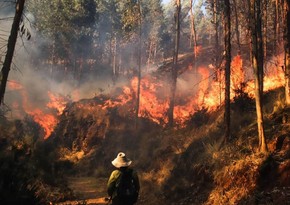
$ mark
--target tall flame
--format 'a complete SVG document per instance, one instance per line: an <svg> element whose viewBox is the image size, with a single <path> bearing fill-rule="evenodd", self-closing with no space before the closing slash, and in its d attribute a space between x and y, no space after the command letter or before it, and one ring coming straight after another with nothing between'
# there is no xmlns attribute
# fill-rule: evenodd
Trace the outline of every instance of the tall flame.
<svg viewBox="0 0 290 205"><path fill-rule="evenodd" d="M59 116L60 115L64 112L63 111L65 108L68 101L68 99L61 95L56 95L54 94L50 91L48 91L48 95L50 99L50 102L47 103L47 107L56 109Z"/></svg>
<svg viewBox="0 0 290 205"><path fill-rule="evenodd" d="M169 105L168 101L164 101L158 94L158 89L162 89L163 85L161 82L157 82L157 79L151 78L149 77L151 76L147 76L141 80L140 93L140 107L139 116L142 117L148 118L155 122L160 123L167 123L168 121L167 117L165 114L169 106ZM137 85L138 79L134 78L131 83L135 93L137 92ZM156 83L151 83L154 82Z"/></svg>
<svg viewBox="0 0 290 205"><path fill-rule="evenodd" d="M181 125L193 114L200 109L207 108L208 111L213 111L223 103L224 99L224 71L220 69L215 69L212 67L204 67L202 66L197 69L197 73L199 76L199 80L196 84L197 88L197 92L188 93L184 94L180 93L176 93L176 103L174 111L174 117L176 122ZM140 94L140 107L139 116L148 118L157 123L164 124L168 122L167 116L167 112L169 105L169 98L167 93L160 94L159 90L165 91L166 83L151 76L146 76L141 79ZM245 74L242 57L238 55L233 58L231 65L231 99L233 99L237 90L242 89L242 84L245 84ZM124 87L123 94L118 97L118 101L109 101L105 103L105 108L124 104L132 100L136 100L137 86L138 80L136 77L131 80L131 87ZM271 69L275 71L265 75L264 82L264 90L267 91L279 87L283 85L284 73L278 70ZM249 80L246 84L246 92L248 92L250 96L254 97L253 82Z"/></svg>
<svg viewBox="0 0 290 205"><path fill-rule="evenodd" d="M205 108L209 111L213 111L223 103L224 99L224 70L210 66L201 66L194 70L189 68L186 72L194 72L196 82L194 82L195 92L186 88L184 92L180 90L180 79L177 80L179 87L177 89L174 112L174 118L177 124L183 126L186 121L193 114L199 110ZM146 75L141 79L140 94L139 117L147 118L156 123L164 125L168 122L167 112L169 107L168 83L154 76ZM70 99L59 94L56 94L50 91L47 94L50 99L45 108L39 108L29 101L28 94L24 87L19 83L15 81L8 81L8 89L17 91L22 95L22 106L27 114L31 115L35 121L43 127L45 134L44 139L50 136L53 131L55 126L58 122L57 115L62 114L67 104ZM113 98L101 101L100 106L104 109L126 105L131 107L127 110L128 114L135 111L138 78L136 77L131 80L131 84L122 88L121 94L119 93ZM231 100L235 95L235 90L242 89L241 84L246 85L244 91L254 98L254 84L253 80L246 81L245 70L241 56L238 55L233 58L231 65ZM274 67L269 67L264 79L264 90L267 91L284 85L284 74L282 69L278 69ZM79 90L73 91L73 98L79 96ZM12 105L16 108L21 106L20 104L16 102ZM104 99L100 96L96 96L97 98ZM192 81L187 83L192 84Z"/></svg>
<svg viewBox="0 0 290 205"><path fill-rule="evenodd" d="M8 82L8 89L17 91L21 94L22 100L22 107L25 113L29 114L34 120L36 122L44 129L44 139L46 139L50 136L54 129L54 128L58 122L56 116L51 110L47 110L39 108L33 104L30 100L28 96L29 96L25 88L19 83L15 81L11 80L9 81ZM58 97L50 92L48 92L48 96L50 97L50 102L47 103L47 108L52 108L57 110L57 114L61 114L63 111L67 102L64 98ZM14 102L14 106L19 106L18 102L16 105Z"/></svg>

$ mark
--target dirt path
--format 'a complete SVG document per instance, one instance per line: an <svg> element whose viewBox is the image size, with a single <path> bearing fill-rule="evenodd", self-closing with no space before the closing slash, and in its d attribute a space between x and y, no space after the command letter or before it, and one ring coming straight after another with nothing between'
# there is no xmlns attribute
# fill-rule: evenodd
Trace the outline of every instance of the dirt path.
<svg viewBox="0 0 290 205"><path fill-rule="evenodd" d="M69 181L69 186L74 192L78 200L72 201L68 201L56 204L59 205L80 205L84 204L91 205L104 205L108 203L104 200L107 195L106 191L106 187L107 179L97 179L93 177L71 177L67 180Z"/></svg>

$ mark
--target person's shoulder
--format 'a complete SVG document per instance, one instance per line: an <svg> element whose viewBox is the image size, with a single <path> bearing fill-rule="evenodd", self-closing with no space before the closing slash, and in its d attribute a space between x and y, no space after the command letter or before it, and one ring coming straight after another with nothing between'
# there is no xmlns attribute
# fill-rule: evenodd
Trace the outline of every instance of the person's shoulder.
<svg viewBox="0 0 290 205"><path fill-rule="evenodd" d="M121 171L117 169L113 171L112 171L111 175L116 176L120 175Z"/></svg>

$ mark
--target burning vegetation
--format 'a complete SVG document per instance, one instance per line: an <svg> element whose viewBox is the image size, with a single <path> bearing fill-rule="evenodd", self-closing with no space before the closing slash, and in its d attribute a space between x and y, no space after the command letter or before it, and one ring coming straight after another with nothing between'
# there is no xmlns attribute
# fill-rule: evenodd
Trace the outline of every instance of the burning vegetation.
<svg viewBox="0 0 290 205"><path fill-rule="evenodd" d="M6 30L13 9L9 9L10 1L0 2L0 37L0 54L0 65L3 65L0 76L0 136L0 202L6 204L95 204L105 204L107 178L112 170L111 159L120 151L124 151L132 160L141 180L141 192L138 205L175 204L225 205L262 204L290 204L290 133L289 62L289 38L287 43L289 9L289 1L277 1L264 5L265 13L260 14L259 1L223 1L190 1L182 7L184 1L176 0L174 8L162 6L161 1L90 0L62 1L57 0L43 1L31 0L23 10L24 0L16 0L16 11L11 33ZM232 23L236 28L228 28L231 16L236 16ZM266 150L259 149L266 138ZM29 45L28 52L22 52L24 45ZM19 33L23 46L16 42ZM19 63L11 63L13 57ZM20 10L26 13L21 18ZM262 23L257 18L264 17ZM14 48L21 48L14 53Z"/></svg>
<svg viewBox="0 0 290 205"><path fill-rule="evenodd" d="M167 122L166 112L168 108L168 99L166 83L166 79L159 74L165 72L161 68L151 75L147 75L142 78L139 116L141 123L137 131L134 126L135 122L134 118L137 87L137 79L133 78L130 83L113 89L111 93L101 93L89 99L77 100L47 92L48 100L45 104L46 108L41 111L38 107L32 106L25 88L15 81L9 81L9 89L18 93L22 103L16 106L38 126L37 133L46 141L38 142L40 137L35 137L33 144L51 144L48 153L54 155L53 162L46 168L52 171L54 175L65 174L70 174L94 175L98 177L106 176L110 168L106 163L114 153L114 149L127 150L129 154L135 153L135 166L142 170L141 177L143 184L143 195L140 200L142 204L170 203L174 201L187 204L235 204L242 201L253 204L256 196L261 201L275 200L280 205L285 198L278 196L276 192L287 195L289 184L285 183L289 171L287 135L280 143L281 136L273 130L269 132L269 144L274 156L255 155L255 149L257 142L255 135L255 128L252 123L255 119L254 114L253 94L251 90L252 83L250 79L246 80L241 56L236 56L232 63L232 105L235 130L229 146L225 147L219 147L223 134L223 116L222 112L223 80L217 78L224 75L202 66L193 71L190 66L180 73L179 85L174 116L179 129L170 132L165 129ZM276 126L275 130L286 132L288 121L284 124L277 124L282 113L288 116L288 111L284 109L278 96L280 91L270 91L277 88L277 82L282 83L281 74L277 72L266 75L265 79L267 94L264 99L278 99L268 103L268 107L267 127ZM277 178L277 182L268 187L265 182L271 173ZM187 76L195 74L198 83L189 82L184 84ZM17 150L24 150L30 152L21 141L17 141ZM66 196L58 195L57 200L62 200L73 193L65 190ZM56 200L48 196L44 197L41 191L35 196L49 200ZM277 159L283 159L283 164L278 165ZM273 173L269 171L272 166L277 168ZM158 160L149 163L148 157ZM35 158L24 154L30 161ZM276 103L276 107L272 112L270 108ZM152 188L157 197L150 194ZM32 191L40 185L33 185ZM189 87L194 91L188 92ZM47 186L43 191L51 188ZM241 125L246 127L239 129ZM157 187L153 188L154 183Z"/></svg>
<svg viewBox="0 0 290 205"><path fill-rule="evenodd" d="M205 109L209 112L215 111L218 108L223 105L224 87L223 80L224 73L220 70L215 70L210 66L208 67L200 66L194 70L191 69L191 65L187 65L187 69L183 69L178 80L178 88L176 98L176 105L174 111L175 122L178 127L184 127L193 115L200 110ZM18 99L12 103L15 109L22 113L22 115L27 114L33 117L33 119L43 127L44 133L44 138L47 139L51 134L59 121L58 117L66 113L65 109L70 106L73 102L79 100L77 97L71 98L60 94L56 94L51 91L47 92L47 101L43 108L39 108L33 105L34 102L30 99L26 89L19 82L13 81L8 81L8 90L19 93ZM138 117L145 118L164 127L167 125L168 121L167 113L169 105L169 85L165 76L161 77L160 73L164 73L161 68L154 73L145 75L141 80L140 93L140 107ZM95 109L108 110L116 109L120 111L121 115L133 118L136 106L137 83L138 79L135 77L128 83L122 87L118 87L105 94L95 94L91 104L87 107L81 103L76 107L85 113L96 112ZM254 84L251 78L250 72L245 69L242 58L239 55L233 58L231 69L232 69L231 82L231 100L238 97L243 93L245 93L252 98L254 98ZM264 88L265 92L275 89L284 85L284 74L282 68L281 70L269 67L270 72L266 73L264 80ZM187 76L193 76L194 82L191 78L187 80Z"/></svg>

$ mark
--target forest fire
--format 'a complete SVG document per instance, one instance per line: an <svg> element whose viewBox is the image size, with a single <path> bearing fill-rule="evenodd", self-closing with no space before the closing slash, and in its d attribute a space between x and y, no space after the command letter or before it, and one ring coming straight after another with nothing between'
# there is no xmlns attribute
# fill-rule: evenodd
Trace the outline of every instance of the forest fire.
<svg viewBox="0 0 290 205"><path fill-rule="evenodd" d="M290 1L194 1L169 0L135 1L121 0L117 1L99 0L66 1L62 0L40 1L11 0L0 2L0 63L1 67L0 102L0 204L106 204L119 199L120 203L128 201L125 197L120 197L106 188L116 188L115 169L110 162L122 152L133 161L133 180L142 187L135 186L135 202L139 205L174 204L190 205L195 204L272 204L283 205L290 200L290 117L290 17Z"/></svg>
<svg viewBox="0 0 290 205"><path fill-rule="evenodd" d="M54 115L52 114L45 114L42 110L38 109L33 109L35 110L27 110L26 112L33 117L34 121L38 123L44 130L45 136L44 134L44 139L46 139L50 136L53 131L55 127L58 122L58 121Z"/></svg>
<svg viewBox="0 0 290 205"><path fill-rule="evenodd" d="M64 97L60 95L58 95L58 96L49 91L48 90L48 95L50 99L50 102L47 103L47 107L56 109L58 114L59 115L63 113L63 111L65 108L68 101L69 100Z"/></svg>
<svg viewBox="0 0 290 205"><path fill-rule="evenodd" d="M169 106L168 101L161 98L167 97L166 95L161 97L159 91L163 89L164 88L163 84L156 79L152 78L149 76L144 77L141 82L140 95L140 108L139 117L149 118L150 119L155 122L159 124L162 123L167 123L168 121L166 116L166 112ZM134 78L131 83L131 85L135 93L137 92L137 78ZM154 82L156 83L151 83Z"/></svg>
<svg viewBox="0 0 290 205"><path fill-rule="evenodd" d="M174 111L174 117L177 125L182 127L189 118L198 110L205 109L209 111L213 111L223 103L224 95L224 86L223 71L219 70L215 70L202 66L198 68L196 73L199 77L199 82L195 82L196 92L176 92L176 103ZM165 126L168 121L167 112L169 105L168 84L153 76L147 75L142 78L140 90L140 98L139 117L147 118L156 123ZM33 117L33 119L43 127L45 134L44 139L48 138L53 131L55 126L58 122L57 117L62 114L67 104L70 100L62 95L54 93L50 91L47 93L49 100L43 108L39 108L30 101L28 94L24 87L19 83L15 81L9 81L8 85L9 89L17 91L21 94L22 100L22 105L14 105L22 108L25 112ZM100 100L99 105L102 109L106 109L116 107L120 107L130 103L131 108L127 112L128 115L132 115L135 109L136 97L138 80L136 76L131 81L130 85L123 87L121 92L114 98L110 98L106 100ZM250 97L254 97L254 84L253 80L245 82L245 74L243 68L243 63L240 56L236 56L232 61L231 88L231 100L235 95L235 90L244 89L244 92L248 93ZM283 71L275 70L275 72L269 73L264 77L264 91L274 89L283 85L284 74ZM241 87L242 84L246 84L244 88ZM194 72L189 69L188 72ZM96 96L98 99L100 96Z"/></svg>
<svg viewBox="0 0 290 205"><path fill-rule="evenodd" d="M268 75L264 76L264 79L263 90L266 91L272 90L282 86L284 86L285 76L283 71L281 70L283 69L279 70L275 69L274 72L269 73ZM245 92L247 92L248 93L250 97L254 98L255 95L254 90L255 85L253 80L248 82L247 81L247 85L245 88Z"/></svg>
<svg viewBox="0 0 290 205"><path fill-rule="evenodd" d="M213 75L213 71L206 67L198 67L197 72L200 78L196 84L197 88L196 87L197 92L183 94L177 93L176 96L176 105L174 111L175 122L182 127L188 118L197 111L205 108L209 111L213 111L223 103L224 97L224 72L219 70ZM146 76L141 79L140 96L140 102L139 117L147 118L159 124L163 125L168 122L167 116L167 112L169 105L169 97L166 83L151 76ZM246 82L246 78L241 57L239 55L233 58L231 66L231 100L235 97L237 90L241 90L249 94L250 97L254 98L254 84L252 80ZM137 86L138 80L135 76L131 82L131 87L123 87L123 93L114 101L108 101L104 104L104 108L120 106L132 100L134 100L137 92ZM284 72L277 70L273 73L267 73L264 78L264 91L268 91L283 86ZM212 76L215 76L214 81Z"/></svg>
<svg viewBox="0 0 290 205"><path fill-rule="evenodd" d="M19 83L15 81L9 81L8 84L8 89L11 90L18 91L21 96L21 108L23 112L31 116L34 120L36 122L43 128L44 132L44 139L48 138L54 130L55 126L58 122L56 115L51 112L51 110L46 110L46 108L50 108L58 110L57 111L57 115L60 115L63 111L67 102L64 98L60 97L56 97L55 95L50 92L48 92L48 96L50 97L50 101L47 103L47 107L43 108L39 108L33 104L29 98L29 96L26 89ZM20 107L19 103L13 102L14 106Z"/></svg>

